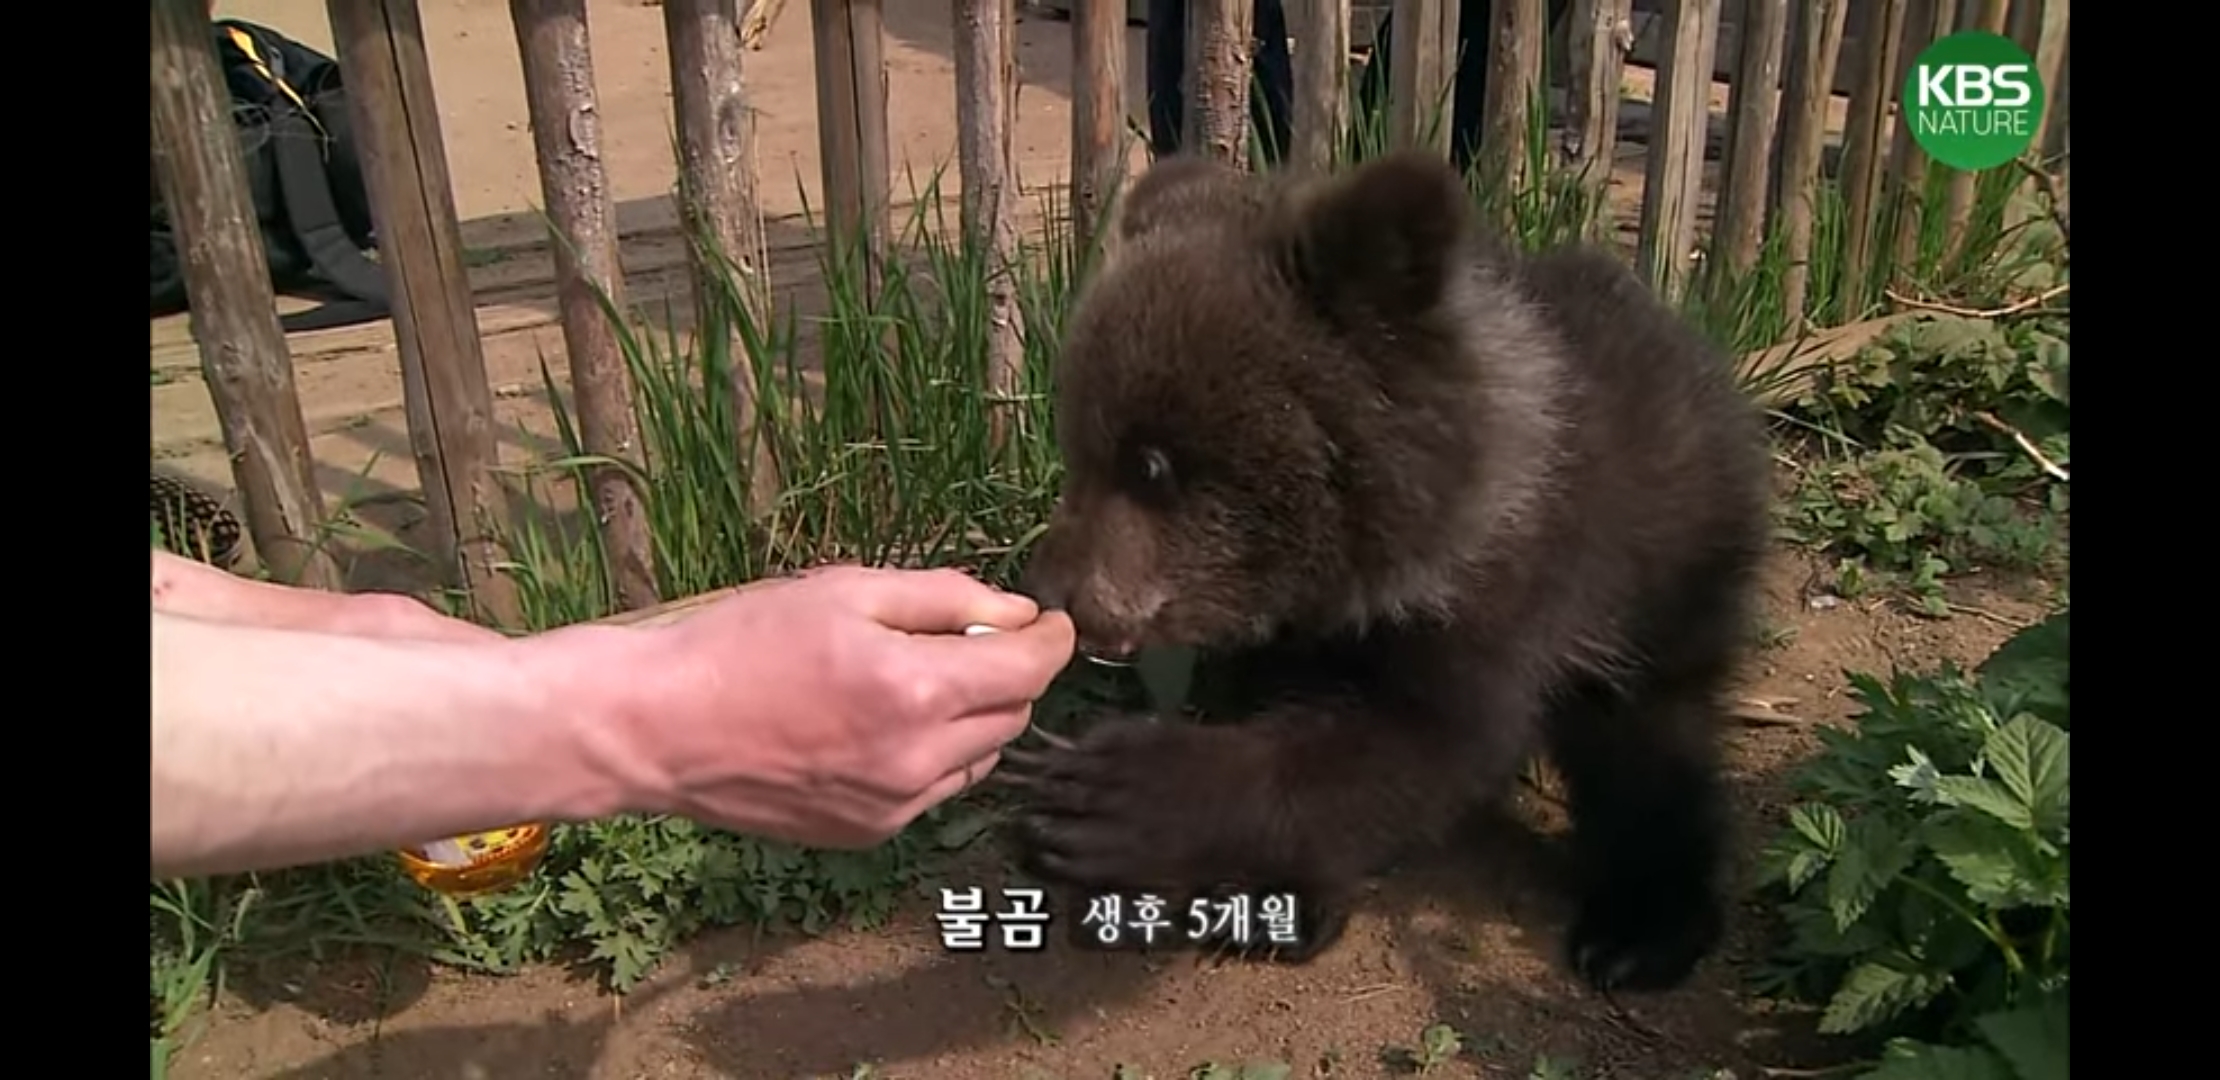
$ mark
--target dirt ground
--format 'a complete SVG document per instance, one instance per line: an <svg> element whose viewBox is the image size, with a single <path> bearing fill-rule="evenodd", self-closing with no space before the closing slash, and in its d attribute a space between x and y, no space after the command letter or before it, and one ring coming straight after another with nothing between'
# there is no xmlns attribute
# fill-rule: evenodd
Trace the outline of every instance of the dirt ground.
<svg viewBox="0 0 2220 1080"><path fill-rule="evenodd" d="M1742 1077L1814 1060L1802 1021L1765 1014L1734 992L1734 960L1747 954L1749 925L1691 988L1652 999L1608 1004L1576 985L1558 960L1561 911L1549 874L1557 849L1520 830L1480 825L1469 842L1385 876L1341 945L1305 968L1199 964L1191 957L1078 954L1057 943L1046 954L949 957L939 950L926 903L913 902L887 931L813 938L710 934L671 959L651 982L620 1002L580 977L550 968L502 980L434 970L391 956L267 973L221 1001L175 1065L180 1078L380 1077L563 1078L887 1076L905 1078L1109 1077L1120 1063L1169 1080L1203 1063L1275 1058L1302 1075L1381 1076L1383 1048L1415 1045L1427 1025L1451 1023L1481 1048L1436 1074L1525 1077L1537 1054L1580 1059L1593 1075L1665 1080L1723 1067ZM545 251L529 212L540 200L507 6L480 0L423 0L423 13L507 460L548 452L552 427L536 389L541 357L562 368ZM1954 596L1970 613L1939 622L1827 598L1817 566L1784 551L1767 578L1774 646L1754 655L1732 755L1744 821L1753 831L1778 818L1780 769L1810 751L1812 727L1848 715L1842 671L1977 660L2040 607L2028 590L1974 580ZM684 282L669 202L668 85L661 9L632 0L597 0L591 7L596 79L631 300L652 303ZM414 488L390 328L383 324L292 336L297 383L328 498L390 497L388 526L408 536ZM759 168L781 289L803 288L811 257L794 213L820 203L807 2L795 0L746 73L759 118ZM892 157L922 172L953 160L953 80L947 0L905 0L887 6ZM152 324L153 454L173 467L228 490L219 433L184 318ZM1067 171L1070 32L1063 22L1030 15L1021 22L1017 150L1026 187L1049 191ZM277 0L227 0L218 13L254 19L329 50L329 32L313 6ZM1637 212L1642 147L1621 148L1613 213L1627 227ZM1142 30L1129 32L1129 109L1141 114ZM1524 814L1545 831L1556 824L1546 800L1529 797ZM952 877L993 884L992 858ZM1629 96L1646 96L1646 72L1629 72Z"/></svg>
<svg viewBox="0 0 2220 1080"><path fill-rule="evenodd" d="M1810 1035L1808 1015L1774 1015L1735 991L1739 962L1753 957L1755 926L1745 910L1728 948L1673 994L1608 1002L1570 978L1560 959L1564 909L1555 885L1557 816L1545 798L1527 793L1517 822L1479 821L1464 842L1381 877L1341 943L1306 967L1210 963L1192 955L1082 954L1051 933L1048 952L951 956L940 950L927 901L909 901L888 929L814 937L727 931L698 938L626 999L611 997L585 977L547 968L502 979L429 969L409 958L353 959L260 974L223 999L172 1069L180 1080L464 1077L468 1080L873 1077L907 1080L1108 1079L1119 1064L1171 1080L1204 1063L1270 1059L1294 1065L1294 1076L1391 1076L1382 1053L1415 1045L1428 1025L1453 1024L1476 1049L1433 1075L1526 1078L1538 1054L1581 1062L1591 1080L1679 1080L1723 1068L1746 1080L1769 1068L1813 1067L1839 1053ZM1780 820L1782 770L1811 751L1813 728L1850 715L1842 671L1976 662L2041 606L2026 587L1969 581L1952 596L1968 613L1938 622L1879 607L1832 602L1815 563L1784 551L1766 575L1769 646L1752 657L1731 742L1737 806L1748 841ZM950 883L996 884L998 861L981 849L977 865L947 870Z"/></svg>

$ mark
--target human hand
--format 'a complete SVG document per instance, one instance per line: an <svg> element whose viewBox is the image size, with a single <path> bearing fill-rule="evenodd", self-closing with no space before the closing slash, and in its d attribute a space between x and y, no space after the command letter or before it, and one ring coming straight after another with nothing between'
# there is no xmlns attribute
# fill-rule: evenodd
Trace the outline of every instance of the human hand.
<svg viewBox="0 0 2220 1080"><path fill-rule="evenodd" d="M867 847L888 838L924 811L983 779L999 761L999 748L1026 730L1034 701L1073 655L1074 630L1062 612L1042 614L1031 599L995 590L956 571L888 570L841 566L758 584L666 625L590 631L626 639L583 647L622 684L615 730L588 734L603 770L617 777L631 808L677 814L735 830L827 848ZM971 625L987 625L1003 632L967 637Z"/></svg>

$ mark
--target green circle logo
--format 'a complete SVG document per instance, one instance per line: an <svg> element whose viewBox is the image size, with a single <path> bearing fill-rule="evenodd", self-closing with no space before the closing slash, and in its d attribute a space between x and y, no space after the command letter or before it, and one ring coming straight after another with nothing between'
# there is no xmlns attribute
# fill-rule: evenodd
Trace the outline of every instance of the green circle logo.
<svg viewBox="0 0 2220 1080"><path fill-rule="evenodd" d="M1914 140L1937 162L1961 170L1978 171L2006 164L2027 150L2036 137L2045 102L2045 92L2031 56L2011 39L1987 32L1961 32L1937 40L1916 58L1902 91L1902 118L1911 124Z"/></svg>

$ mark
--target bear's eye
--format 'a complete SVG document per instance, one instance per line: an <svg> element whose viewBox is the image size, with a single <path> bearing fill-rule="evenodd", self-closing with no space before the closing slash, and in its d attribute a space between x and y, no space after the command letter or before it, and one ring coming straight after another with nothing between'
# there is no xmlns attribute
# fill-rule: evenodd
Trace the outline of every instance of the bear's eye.
<svg viewBox="0 0 2220 1080"><path fill-rule="evenodd" d="M1167 498L1172 494L1174 475L1170 458L1161 448L1151 445L1140 445L1131 450L1126 460L1126 473L1128 482L1137 494L1158 499Z"/></svg>
<svg viewBox="0 0 2220 1080"><path fill-rule="evenodd" d="M1160 485L1168 481L1171 475L1171 465L1164 453L1152 447L1142 449L1141 456L1141 466L1143 482L1152 486Z"/></svg>

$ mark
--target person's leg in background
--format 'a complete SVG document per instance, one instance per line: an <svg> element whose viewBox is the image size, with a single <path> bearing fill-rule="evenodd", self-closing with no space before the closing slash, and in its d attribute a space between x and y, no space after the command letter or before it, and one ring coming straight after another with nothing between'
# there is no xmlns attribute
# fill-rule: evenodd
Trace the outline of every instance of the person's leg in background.
<svg viewBox="0 0 2220 1080"><path fill-rule="evenodd" d="M1493 4L1488 0L1459 0L1459 52L1451 96L1450 141L1452 163L1460 170L1468 170L1480 147L1484 118L1490 25ZM1389 68L1392 45L1392 14L1381 18L1376 35L1372 62L1368 63L1360 85L1360 110L1384 109L1389 97ZM1545 34L1559 25L1571 0L1546 0Z"/></svg>
<svg viewBox="0 0 2220 1080"><path fill-rule="evenodd" d="M1257 39L1250 106L1251 123L1262 145L1266 161L1274 165L1284 161L1290 147L1293 85L1292 60L1289 48L1289 33L1283 0L1256 0L1253 17L1253 36Z"/></svg>
<svg viewBox="0 0 2220 1080"><path fill-rule="evenodd" d="M1182 88L1185 32L1188 12L1186 0L1148 0L1146 32L1146 84L1151 148L1153 156L1162 157L1176 153L1180 145L1184 103Z"/></svg>

